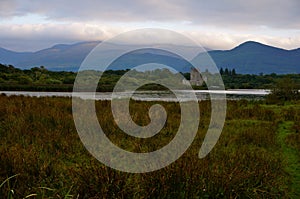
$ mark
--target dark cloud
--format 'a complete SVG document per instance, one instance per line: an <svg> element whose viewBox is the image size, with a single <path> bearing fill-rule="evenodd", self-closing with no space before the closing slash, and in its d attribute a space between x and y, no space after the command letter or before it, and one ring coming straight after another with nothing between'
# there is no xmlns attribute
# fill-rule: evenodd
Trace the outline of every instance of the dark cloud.
<svg viewBox="0 0 300 199"><path fill-rule="evenodd" d="M250 1L238 0L208 0L124 0L53 0L49 1L33 0L1 0L0 7L0 46L18 50L27 50L28 46L35 50L57 43L66 43L74 41L91 40L101 40L126 30L134 29L135 24L143 24L136 27L154 23L162 23L161 28L170 28L176 31L183 32L190 34L207 47L216 48L228 48L238 44L246 40L255 40L269 44L276 45L286 48L295 48L298 44L300 47L300 22L299 18L300 0L254 0ZM44 21L40 25L38 21L34 23L25 17L30 15L37 16L42 16ZM16 24L9 21L17 16L22 19ZM258 33L265 30L272 32L269 36L267 32Z"/></svg>
<svg viewBox="0 0 300 199"><path fill-rule="evenodd" d="M91 0L87 1L77 0L53 0L49 1L31 0L17 0L13 1L5 0L1 4L1 16L8 16L18 14L18 15L31 13L40 14L54 20L81 21L115 21L120 22L169 21L189 21L197 25L209 25L234 27L245 26L264 26L280 28L300 28L299 17L300 1L296 0L254 0L250 1L236 0L223 0L225 1L213 0L208 1L200 0L154 0L150 1L146 0L111 0L107 1Z"/></svg>
<svg viewBox="0 0 300 199"><path fill-rule="evenodd" d="M197 17L196 21L200 21L203 17L205 23L219 24L223 24L225 26L239 26L243 27L248 26L264 26L276 28L300 28L300 24L299 24L296 16L299 16L300 1L294 0L287 0L285 1L281 0L277 1L269 0L256 0L248 1L233 0L229 1L222 1L222 3L216 3L216 1L211 1L208 3L203 3L201 11L204 13L201 15L197 15L201 17L202 18ZM190 7L192 9L197 9L197 4L195 1L195 5Z"/></svg>
<svg viewBox="0 0 300 199"><path fill-rule="evenodd" d="M0 47L8 48L9 49L19 51L33 51L38 50L49 47L55 44L62 43L73 43L81 41L88 41L101 40L110 37L116 32L119 31L112 28L108 28L88 25L79 23L67 24L35 24L13 25L0 25L1 32L0 33Z"/></svg>
<svg viewBox="0 0 300 199"><path fill-rule="evenodd" d="M17 8L17 3L13 0L2 0L0 4L0 17L4 17L4 18L8 17L12 17L16 15L17 13L16 14Z"/></svg>

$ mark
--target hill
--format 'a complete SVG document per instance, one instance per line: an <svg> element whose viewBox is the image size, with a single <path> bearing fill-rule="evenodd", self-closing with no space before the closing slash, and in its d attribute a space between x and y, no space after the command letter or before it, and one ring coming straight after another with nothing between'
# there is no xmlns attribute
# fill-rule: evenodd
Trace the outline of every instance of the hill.
<svg viewBox="0 0 300 199"><path fill-rule="evenodd" d="M0 62L6 64L10 64L22 69L28 69L33 67L46 66L47 69L59 71L63 70L68 71L76 70L84 59L88 54L95 46L99 44L99 40L94 42L83 42L69 45L65 44L59 44L52 47L35 52L28 52L22 53L11 51L1 48L0 49Z"/></svg>
<svg viewBox="0 0 300 199"><path fill-rule="evenodd" d="M288 50L282 49L252 41L248 41L230 50L213 50L207 51L219 68L226 68L231 69L235 68L238 73L243 74L261 74L259 73L269 74L273 73L282 74L300 73L300 49ZM13 52L0 47L0 63L6 64L10 64L22 69L28 69L34 67L45 66L47 69L55 71L77 71L80 65L84 59L93 48L101 42L95 41L93 42L83 42L69 45L63 44L56 45L52 47L35 52ZM185 61L180 58L159 50L148 49L135 52L128 55L122 56L112 65L110 69L115 70L123 70L149 61L166 64L181 72L187 72L190 70L190 66ZM204 67L209 65L210 63L206 61L203 52L199 52L199 54L195 59L201 62ZM179 50L184 50L181 46L174 46L177 48L182 48ZM110 54L115 52L111 51Z"/></svg>
<svg viewBox="0 0 300 199"><path fill-rule="evenodd" d="M261 73L268 74L272 73L281 74L300 73L300 49L291 50L287 50L274 47L251 41L248 41L230 50L214 50L208 52L218 67L219 68L226 68L231 69L235 68L238 73L247 74L257 74ZM204 54L200 53L196 59L199 61L204 60ZM209 64L204 62L203 64Z"/></svg>

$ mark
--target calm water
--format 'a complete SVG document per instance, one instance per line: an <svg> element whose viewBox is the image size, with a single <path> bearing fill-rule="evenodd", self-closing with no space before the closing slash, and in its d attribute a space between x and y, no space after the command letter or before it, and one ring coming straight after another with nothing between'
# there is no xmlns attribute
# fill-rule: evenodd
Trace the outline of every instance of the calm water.
<svg viewBox="0 0 300 199"><path fill-rule="evenodd" d="M199 90L189 91L187 90L175 91L176 95L183 101L188 101L191 93L195 93L198 100L204 100L209 99L209 95L213 99L217 97L226 95L226 99L263 99L271 91L260 89L241 89L237 90L228 90L224 91L214 90ZM83 99L110 100L112 99L112 92L97 92L95 96L94 93L88 92L77 93L67 92L40 92L18 91L0 91L0 94L4 94L8 96L16 95L20 95L34 97L44 97L49 96L66 97L70 97L74 96L79 97ZM126 98L131 95L133 99L137 100L150 101L179 101L173 93L166 91L137 91L133 93L129 92L120 92L114 93L114 98Z"/></svg>

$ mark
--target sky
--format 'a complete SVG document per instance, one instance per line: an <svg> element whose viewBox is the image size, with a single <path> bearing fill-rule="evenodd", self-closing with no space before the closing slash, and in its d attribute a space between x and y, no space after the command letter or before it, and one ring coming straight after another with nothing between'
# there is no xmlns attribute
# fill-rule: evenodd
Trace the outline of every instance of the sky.
<svg viewBox="0 0 300 199"><path fill-rule="evenodd" d="M300 48L300 0L254 0L250 1L238 0L122 0L48 0L0 0L0 46L15 51L34 51L50 47L59 43L69 44L84 41L103 41L124 32L141 28L161 28L173 30L189 37L205 47L213 49L230 49L246 41L251 40L286 49Z"/></svg>

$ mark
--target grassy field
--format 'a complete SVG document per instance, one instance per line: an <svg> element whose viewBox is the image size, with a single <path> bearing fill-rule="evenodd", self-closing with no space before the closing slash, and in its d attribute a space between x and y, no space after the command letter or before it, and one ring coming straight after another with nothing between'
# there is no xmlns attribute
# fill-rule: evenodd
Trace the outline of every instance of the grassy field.
<svg viewBox="0 0 300 199"><path fill-rule="evenodd" d="M72 108L71 99L54 97L50 98L14 97L0 96L0 198L300 198L300 103L296 102L284 105L268 105L261 101L249 102L244 100L238 101L229 101L226 122L220 139L215 147L209 155L203 159L198 159L199 150L209 124L210 116L210 101L199 102L201 117L197 136L191 146L182 157L167 167L155 172L138 174L125 173L106 167L91 156L84 147L77 134L72 117ZM98 101L96 105L99 121L104 131L115 144L127 150L137 152L144 152L157 150L172 140L177 131L180 120L180 106L176 103L160 102L165 108L168 114L168 119L165 126L160 134L148 139L135 139L123 133L115 124L112 117L109 101ZM134 121L141 125L146 125L149 121L147 110L155 102L145 102L131 101L131 113Z"/></svg>

